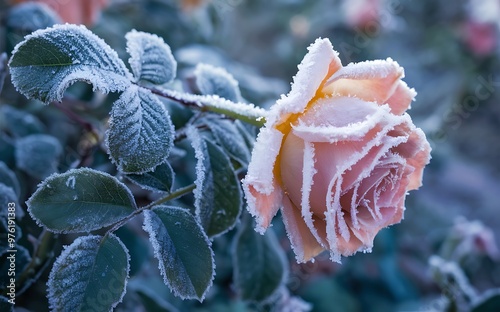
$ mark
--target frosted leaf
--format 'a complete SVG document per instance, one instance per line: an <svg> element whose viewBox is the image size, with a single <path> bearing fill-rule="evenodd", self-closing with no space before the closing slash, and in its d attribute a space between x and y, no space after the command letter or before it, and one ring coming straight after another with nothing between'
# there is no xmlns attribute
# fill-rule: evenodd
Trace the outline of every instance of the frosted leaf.
<svg viewBox="0 0 500 312"><path fill-rule="evenodd" d="M259 302L265 301L274 296L277 292L285 283L288 277L286 257L273 231L267 231L263 236L252 229L251 218L247 218L241 225L234 240L233 247L233 264L234 274L233 279L238 293L243 300L249 300Z"/></svg>
<svg viewBox="0 0 500 312"><path fill-rule="evenodd" d="M45 132L45 127L43 123L35 116L25 111L19 110L7 105L0 107L0 114L1 114L0 118L4 119L6 128L16 137L23 137L32 134L37 134Z"/></svg>
<svg viewBox="0 0 500 312"><path fill-rule="evenodd" d="M106 173L87 168L74 169L62 174L54 174L41 183L36 191L27 202L28 210L33 219L40 225L46 226L50 230L54 232L87 232L108 226L126 217L135 211L136 205L132 195L126 186L115 178Z"/></svg>
<svg viewBox="0 0 500 312"><path fill-rule="evenodd" d="M156 35L133 30L125 35L127 42L127 51L130 55L129 62L136 80L145 80L157 84L163 84L171 81L176 77L177 64L172 54L170 47L161 38Z"/></svg>
<svg viewBox="0 0 500 312"><path fill-rule="evenodd" d="M61 101L66 88L78 80L93 84L94 90L99 90L105 93L126 90L131 84L131 74L115 52L102 40L83 26L65 24L67 25L59 25L32 33L16 46L9 64L12 81L17 90L28 98L34 98L47 103L54 101Z"/></svg>
<svg viewBox="0 0 500 312"><path fill-rule="evenodd" d="M207 64L198 64L194 72L196 79L196 84L201 93L205 95L217 95L230 101L237 102L240 100L241 96L237 81L225 69Z"/></svg>
<svg viewBox="0 0 500 312"><path fill-rule="evenodd" d="M126 173L134 173L139 174L153 170L157 166L166 161L173 144L174 130L169 114L160 100L148 90L132 84L120 97L114 104L111 113L110 126L108 131L106 140L112 161L117 165L118 169Z"/></svg>
<svg viewBox="0 0 500 312"><path fill-rule="evenodd" d="M250 160L250 151L246 144L244 135L237 126L234 121L217 118L205 118L199 122L206 124L209 127L217 142L229 156L237 161L244 166L246 166Z"/></svg>
<svg viewBox="0 0 500 312"><path fill-rule="evenodd" d="M18 35L23 36L27 34L26 32L32 32L36 30L46 28L61 23L60 17L55 13L53 9L44 3L36 2L28 2L26 3L22 3L11 8L8 13L6 19L6 24L8 28L12 30Z"/></svg>
<svg viewBox="0 0 500 312"><path fill-rule="evenodd" d="M7 166L4 162L0 161L0 183L12 188L15 192L15 193L18 197L20 193L20 187L19 182L16 176Z"/></svg>
<svg viewBox="0 0 500 312"><path fill-rule="evenodd" d="M112 234L108 236L86 236L77 238L71 245L67 246L55 262L49 276L47 286L50 309L54 311L111 311L122 299L125 293L130 266L128 250L118 237Z"/></svg>
<svg viewBox="0 0 500 312"><path fill-rule="evenodd" d="M141 174L132 174L126 175L127 178L136 184L147 190L165 192L171 192L172 188L174 182L175 174L172 168L168 162L166 162L156 167L154 171L148 172Z"/></svg>
<svg viewBox="0 0 500 312"><path fill-rule="evenodd" d="M141 303L143 304L145 311L170 312L182 312L169 301L171 300L170 296L165 296L167 287L164 284L162 279L157 275L155 276L134 276L127 285L127 290L137 293L141 298Z"/></svg>
<svg viewBox="0 0 500 312"><path fill-rule="evenodd" d="M59 159L62 154L62 147L59 141L55 138L51 136L43 134L36 134L27 136L16 141L16 146L15 155L17 167L32 176L42 179L56 172L59 163Z"/></svg>
<svg viewBox="0 0 500 312"><path fill-rule="evenodd" d="M429 258L429 263L434 280L444 292L450 296L455 302L457 304L473 301L477 296L476 290L473 288L464 272L456 262L446 260L434 255Z"/></svg>
<svg viewBox="0 0 500 312"><path fill-rule="evenodd" d="M2 222L6 230L8 223L7 225L8 211L9 203L14 203L16 207L16 211L19 212L18 198L14 190L10 187L0 182L0 222ZM5 240L1 241L0 244L7 243L6 237ZM0 230L0 235L3 234ZM18 216L16 212L16 217Z"/></svg>
<svg viewBox="0 0 500 312"><path fill-rule="evenodd" d="M209 241L201 226L188 210L177 207L158 205L153 210L144 212L144 229L149 234L155 256L159 262L159 268L165 283L175 295L183 299L197 299L202 302L212 284L215 273L214 255Z"/></svg>
<svg viewBox="0 0 500 312"><path fill-rule="evenodd" d="M218 236L233 228L238 219L242 209L242 195L239 181L232 166L230 158L214 143L206 139L201 137L195 128L192 127L188 129L188 137L191 141L194 149L197 160L196 168L197 174L197 178L195 182L196 188L194 191L196 214L209 237Z"/></svg>

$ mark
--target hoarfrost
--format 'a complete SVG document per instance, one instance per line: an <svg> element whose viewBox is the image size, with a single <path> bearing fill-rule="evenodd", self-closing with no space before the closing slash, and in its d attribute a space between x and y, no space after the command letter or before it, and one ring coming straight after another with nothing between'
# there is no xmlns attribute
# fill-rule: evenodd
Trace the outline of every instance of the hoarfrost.
<svg viewBox="0 0 500 312"><path fill-rule="evenodd" d="M193 148L195 152L195 157L197 161L195 169L196 169L196 176L195 185L197 186L193 192L195 199L195 207L199 207L200 203L203 199L203 184L205 180L206 170L207 170L204 165L205 156L203 152L206 148L205 143L201 137L197 129L193 126L189 126L186 131L187 136L190 141Z"/></svg>
<svg viewBox="0 0 500 312"><path fill-rule="evenodd" d="M23 41L16 46L9 64L13 82L17 90L28 98L35 98L44 102L61 101L66 88L77 81L84 81L93 84L94 90L99 90L105 93L125 90L130 86L132 77L130 73L115 51L108 46L103 40L91 32L84 26L66 24L64 25L56 25L52 27L34 32L26 37ZM33 53L34 48L41 53Z"/></svg>
<svg viewBox="0 0 500 312"><path fill-rule="evenodd" d="M240 101L241 97L240 91L237 82L232 75L228 73L225 69L207 64L199 63L194 72L196 79L196 84L203 95L217 95L228 100L236 102Z"/></svg>
<svg viewBox="0 0 500 312"><path fill-rule="evenodd" d="M242 116L246 116L258 120L262 118L267 118L267 111L250 103L233 102L216 95L198 95L183 93L173 90L162 89L161 91L176 101L193 103L201 108L206 107L210 108L217 113L218 109L222 115L226 111L230 111Z"/></svg>
<svg viewBox="0 0 500 312"><path fill-rule="evenodd" d="M127 42L127 51L130 55L129 62L136 80L146 80L156 84L163 84L171 81L176 77L177 64L172 54L170 47L162 39L156 35L133 30L125 35Z"/></svg>
<svg viewBox="0 0 500 312"><path fill-rule="evenodd" d="M114 104L111 112L110 127L108 131L106 140L112 160L120 170L126 173L135 173L140 174L148 171L152 171L155 167L165 162L173 145L174 129L169 115L163 104L148 90L132 84L120 97Z"/></svg>
<svg viewBox="0 0 500 312"><path fill-rule="evenodd" d="M70 176L66 181L66 186L72 189L75 189L75 185L76 181L75 176Z"/></svg>
<svg viewBox="0 0 500 312"><path fill-rule="evenodd" d="M205 296L212 284L215 274L214 254L210 247L211 243L202 228L188 210L182 208L170 206L158 206L151 211L145 211L143 228L149 235L155 256L159 262L159 268L165 283L175 295L183 299L197 299L203 301ZM185 246L187 240L192 246ZM192 257L195 252L197 257Z"/></svg>
<svg viewBox="0 0 500 312"><path fill-rule="evenodd" d="M107 270L113 278L113 288L108 289L108 293L111 298L106 298L104 303L99 301L101 310L110 310L115 307L122 299L125 293L126 285L128 278L128 273L130 268L128 251L124 245L115 235L111 234L108 238L104 238L100 236L91 235L77 238L71 245L64 248L61 254L56 260L50 273L47 284L49 305L52 310L76 310L90 308L88 304L95 301L98 297L99 288L95 286L97 282L106 285L110 285L109 278L104 280ZM124 253L119 254L126 263L124 270L116 265L110 267L103 267L102 264L107 259L102 259L98 262L99 257L106 257L107 252L113 252ZM116 289L117 283L120 288Z"/></svg>

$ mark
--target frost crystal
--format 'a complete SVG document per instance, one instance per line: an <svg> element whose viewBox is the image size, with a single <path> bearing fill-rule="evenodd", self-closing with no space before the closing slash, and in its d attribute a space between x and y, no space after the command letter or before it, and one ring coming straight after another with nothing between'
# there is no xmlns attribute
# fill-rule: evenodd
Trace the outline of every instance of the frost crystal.
<svg viewBox="0 0 500 312"><path fill-rule="evenodd" d="M146 80L156 84L163 84L172 81L175 77L177 68L177 64L172 54L170 47L161 38L156 35L133 30L126 34L127 46L127 51L130 55L129 62L136 80Z"/></svg>
<svg viewBox="0 0 500 312"><path fill-rule="evenodd" d="M110 127L107 133L107 142L112 160L118 167L122 171L126 173L142 173L153 170L157 166L165 162L173 145L174 129L167 111L161 101L148 90L132 84L120 97L114 104L111 113Z"/></svg>
<svg viewBox="0 0 500 312"><path fill-rule="evenodd" d="M217 95L228 100L236 102L240 100L241 96L237 81L225 69L202 63L197 65L194 73L196 77L196 84L203 95Z"/></svg>
<svg viewBox="0 0 500 312"><path fill-rule="evenodd" d="M108 46L104 41L91 32L84 26L65 24L37 31L28 36L16 46L9 64L12 76L12 81L18 91L27 97L38 99L46 103L54 101L61 101L66 88L77 81L84 81L93 84L95 90L99 90L105 93L125 90L131 83L132 76L115 51Z"/></svg>

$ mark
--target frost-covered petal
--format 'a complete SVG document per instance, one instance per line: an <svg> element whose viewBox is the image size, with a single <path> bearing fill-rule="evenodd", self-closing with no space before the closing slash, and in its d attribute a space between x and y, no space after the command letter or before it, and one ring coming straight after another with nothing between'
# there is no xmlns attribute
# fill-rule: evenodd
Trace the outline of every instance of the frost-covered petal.
<svg viewBox="0 0 500 312"><path fill-rule="evenodd" d="M409 88L404 81L400 80L393 94L385 101L391 108L391 112L397 115L403 114L406 110L410 108L411 103L414 99L417 94L413 88Z"/></svg>
<svg viewBox="0 0 500 312"><path fill-rule="evenodd" d="M422 179L424 167L429 163L431 158L430 154L431 148L429 143L426 139L424 132L420 129L416 128L410 136L410 140L411 142L415 141L415 145L418 146L418 151L415 156L407 160L408 164L414 168L414 172L409 177L410 181L408 186L408 190L412 190L417 189L422 185Z"/></svg>
<svg viewBox="0 0 500 312"><path fill-rule="evenodd" d="M271 126L280 122L284 122L292 113L299 113L303 111L309 102L315 95L318 89L328 76L332 75L342 67L338 54L333 48L331 42L327 39L318 39L308 48L308 52L298 67L298 73L294 78L291 90L287 96L280 99L271 108L268 116L266 125Z"/></svg>
<svg viewBox="0 0 500 312"><path fill-rule="evenodd" d="M363 100L380 104L385 104L387 99L391 97L399 85L400 79L404 77L404 69L398 65L398 63L389 58L386 60L367 61L358 63L352 63L340 69L328 79L322 93L329 94L356 97Z"/></svg>
<svg viewBox="0 0 500 312"><path fill-rule="evenodd" d="M247 201L247 208L251 215L256 218L256 231L263 234L269 226L274 216L282 205L283 192L280 186L274 181L273 184L273 191L269 194L262 193L255 189L252 184L244 181L243 187Z"/></svg>
<svg viewBox="0 0 500 312"><path fill-rule="evenodd" d="M287 138L282 148L282 157L280 161L281 179L285 194L293 204L293 206L301 212L303 220L312 234L323 248L328 248L328 243L326 240L326 235L318 232L317 225L321 223L313 213L310 207L312 187L314 183L313 178L317 172L315 165L314 147L312 143L305 143L291 133Z"/></svg>
<svg viewBox="0 0 500 312"><path fill-rule="evenodd" d="M258 192L265 194L270 194L274 189L273 179L274 180L273 170L281 145L283 134L275 129L269 128L262 128L255 143L250 164L249 163L248 172L243 182L244 184L249 185L251 184Z"/></svg>
<svg viewBox="0 0 500 312"><path fill-rule="evenodd" d="M324 250L324 249L312 234L302 217L299 208L295 207L286 195L283 199L283 206L282 210L283 220L296 257L297 262L301 263L309 261Z"/></svg>
<svg viewBox="0 0 500 312"><path fill-rule="evenodd" d="M282 190L274 176L274 168L278 154L280 150L283 134L277 130L272 128L262 128L255 143L250 164L246 176L243 180L243 187L248 206L248 211L257 218L257 225L256 230L263 233L270 224L270 222L281 206L281 201L283 194Z"/></svg>

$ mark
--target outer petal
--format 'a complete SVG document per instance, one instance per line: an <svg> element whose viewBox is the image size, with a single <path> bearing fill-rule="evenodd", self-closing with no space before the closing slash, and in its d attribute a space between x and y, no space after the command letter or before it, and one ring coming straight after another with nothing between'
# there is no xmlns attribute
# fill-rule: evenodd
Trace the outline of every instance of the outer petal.
<svg viewBox="0 0 500 312"><path fill-rule="evenodd" d="M283 205L282 212L284 223L298 263L309 261L324 250L324 249L311 232L303 219L299 208L295 207L286 195L283 199Z"/></svg>
<svg viewBox="0 0 500 312"><path fill-rule="evenodd" d="M375 102L379 104L386 104L388 99L395 93L400 83L400 79L404 77L404 69L398 65L398 63L389 58L386 61L380 60L352 63L339 70L329 78L325 85L323 92L327 94L346 96L352 96L366 101ZM397 105L391 107L394 113L402 111L398 102ZM398 93L402 93L406 90L398 90ZM394 101L390 101L394 105Z"/></svg>
<svg viewBox="0 0 500 312"><path fill-rule="evenodd" d="M406 110L410 108L410 104L414 99L417 94L413 88L409 88L404 81L400 81L394 92L385 102L390 106L393 113L397 115L403 114Z"/></svg>
<svg viewBox="0 0 500 312"><path fill-rule="evenodd" d="M303 112L310 101L315 95L325 79L334 73L342 67L340 60L329 39L318 39L308 48L309 52L305 56L298 68L299 70L297 74L294 78L291 90L287 96L280 99L271 108L269 113L266 117L266 127L270 127L285 121L291 114Z"/></svg>
<svg viewBox="0 0 500 312"><path fill-rule="evenodd" d="M428 142L424 133L420 128L416 128L410 136L409 141L414 141L416 146L418 146L418 151L415 156L407 160L407 163L412 166L415 170L409 177L410 181L407 190L411 190L418 189L422 184L422 179L424 167L429 163L431 158L430 154L431 148Z"/></svg>
<svg viewBox="0 0 500 312"><path fill-rule="evenodd" d="M257 220L257 230L262 233L269 225L273 216L276 214L281 205L282 191L274 178L273 171L277 156L280 150L283 134L277 130L272 128L262 128L255 143L250 164L249 165L247 174L243 181L243 187L247 201L249 211Z"/></svg>

